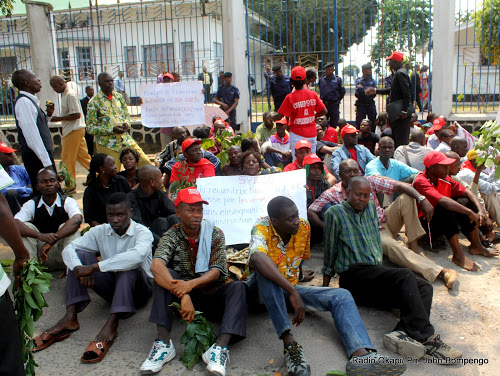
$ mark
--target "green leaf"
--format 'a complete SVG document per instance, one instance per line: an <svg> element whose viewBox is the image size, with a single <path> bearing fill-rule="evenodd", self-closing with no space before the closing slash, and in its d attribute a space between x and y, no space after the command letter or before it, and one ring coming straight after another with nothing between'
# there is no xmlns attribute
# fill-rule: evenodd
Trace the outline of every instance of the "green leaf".
<svg viewBox="0 0 500 376"><path fill-rule="evenodd" d="M10 267L14 264L14 260L12 259L2 259L1 261L0 259L0 263L2 267Z"/></svg>
<svg viewBox="0 0 500 376"><path fill-rule="evenodd" d="M25 293L24 296L24 298L27 304L33 309L40 309L40 308L33 299L30 294Z"/></svg>
<svg viewBox="0 0 500 376"><path fill-rule="evenodd" d="M196 337L196 339L204 346L202 347L209 346L210 344L208 340L208 334L206 335L198 334L197 332Z"/></svg>
<svg viewBox="0 0 500 376"><path fill-rule="evenodd" d="M179 310L181 309L181 305L179 303L175 302L174 302L170 304L170 306L175 308Z"/></svg>
<svg viewBox="0 0 500 376"><path fill-rule="evenodd" d="M22 283L23 290L28 294L30 294L32 292L32 288L24 281Z"/></svg>
<svg viewBox="0 0 500 376"><path fill-rule="evenodd" d="M184 332L180 339L180 341L182 345L186 345L188 342L190 338L188 336L186 332Z"/></svg>
<svg viewBox="0 0 500 376"><path fill-rule="evenodd" d="M196 349L196 351L197 355L202 356L204 352L204 347L202 343L201 342L197 342Z"/></svg>
<svg viewBox="0 0 500 376"><path fill-rule="evenodd" d="M33 320L32 318L28 318L26 322L26 334L31 338L33 337L34 331L34 327Z"/></svg>

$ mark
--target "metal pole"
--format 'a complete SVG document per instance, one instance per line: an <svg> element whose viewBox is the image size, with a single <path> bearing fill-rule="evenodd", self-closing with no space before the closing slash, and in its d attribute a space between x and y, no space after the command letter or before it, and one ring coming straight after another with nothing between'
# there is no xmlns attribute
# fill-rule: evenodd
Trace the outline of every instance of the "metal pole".
<svg viewBox="0 0 500 376"><path fill-rule="evenodd" d="M333 0L333 12L334 32L334 57L335 71L338 76L338 32L337 11L337 0Z"/></svg>

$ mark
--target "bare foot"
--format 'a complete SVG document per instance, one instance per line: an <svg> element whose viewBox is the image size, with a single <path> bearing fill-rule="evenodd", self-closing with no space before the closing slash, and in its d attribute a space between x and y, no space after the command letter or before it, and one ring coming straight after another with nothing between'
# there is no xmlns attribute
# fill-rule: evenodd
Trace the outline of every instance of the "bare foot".
<svg viewBox="0 0 500 376"><path fill-rule="evenodd" d="M69 319L65 316L60 320L52 327L46 330L46 332L52 335L56 335L60 333L65 330L71 331L75 331L79 330L79 324L78 320Z"/></svg>
<svg viewBox="0 0 500 376"><path fill-rule="evenodd" d="M468 271L480 271L481 267L479 265L468 258L464 256L462 260L462 258L458 258L452 257L452 262L453 262L458 266Z"/></svg>
<svg viewBox="0 0 500 376"><path fill-rule="evenodd" d="M108 342L113 341L117 336L118 320L112 320L108 319L108 320L104 326L99 333L95 336L95 341L97 341L104 342L102 341Z"/></svg>
<svg viewBox="0 0 500 376"><path fill-rule="evenodd" d="M490 248L486 248L482 246L475 248L469 247L469 253L472 255L482 255L488 257L493 257L498 256L500 255L500 251L496 249Z"/></svg>

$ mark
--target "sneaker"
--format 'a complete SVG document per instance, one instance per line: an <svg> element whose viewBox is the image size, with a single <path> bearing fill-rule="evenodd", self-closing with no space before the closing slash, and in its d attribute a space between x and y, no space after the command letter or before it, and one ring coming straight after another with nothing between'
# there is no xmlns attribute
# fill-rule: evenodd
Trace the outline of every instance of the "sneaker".
<svg viewBox="0 0 500 376"><path fill-rule="evenodd" d="M286 358L286 363L289 376L311 376L310 366L308 364L304 355L302 346L296 342L292 342L284 349L284 353Z"/></svg>
<svg viewBox="0 0 500 376"><path fill-rule="evenodd" d="M229 357L229 351L226 347L216 346L215 344L207 350L202 356L203 361L207 364L207 370L212 374L220 376L226 376L226 364L230 362Z"/></svg>
<svg viewBox="0 0 500 376"><path fill-rule="evenodd" d="M162 368L164 364L175 358L176 352L172 341L171 339L168 346L163 340L155 340L149 356L142 364L140 370L141 374L151 374L159 372Z"/></svg>
<svg viewBox="0 0 500 376"><path fill-rule="evenodd" d="M396 376L404 373L406 369L406 364L402 358L398 358L386 356L383 356L375 352L372 352L365 355L351 358L347 363L346 370L347 375L352 376L364 376L368 375L372 376L383 375L392 375Z"/></svg>
<svg viewBox="0 0 500 376"><path fill-rule="evenodd" d="M386 348L391 351L399 354L405 357L410 357L414 359L420 359L425 355L426 349L424 345L408 336L404 331L394 331L390 333L383 336L383 341Z"/></svg>
<svg viewBox="0 0 500 376"><path fill-rule="evenodd" d="M451 347L443 342L440 338L440 334L435 334L430 336L424 344L426 351L425 357L428 359L436 359L442 361L445 365L448 359L454 359L461 358L463 354L460 350Z"/></svg>

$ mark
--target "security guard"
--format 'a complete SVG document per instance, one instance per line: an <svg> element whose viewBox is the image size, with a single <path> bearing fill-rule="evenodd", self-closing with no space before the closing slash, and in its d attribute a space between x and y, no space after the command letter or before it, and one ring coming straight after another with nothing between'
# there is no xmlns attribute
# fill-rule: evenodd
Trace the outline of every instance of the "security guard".
<svg viewBox="0 0 500 376"><path fill-rule="evenodd" d="M336 127L338 122L340 113L339 108L340 102L343 98L346 92L345 88L342 85L342 79L334 74L334 62L328 62L324 67L326 75L319 80L320 98L324 103L328 111L327 116L330 126Z"/></svg>
<svg viewBox="0 0 500 376"><path fill-rule="evenodd" d="M369 87L376 88L376 83L372 76L372 66L370 62L366 64L362 65L362 71L363 77L356 79L356 85L355 96L357 99L356 104L356 125L359 130L361 122L367 115L372 125L372 130L374 133L377 113L374 99L375 95L367 96L364 91Z"/></svg>
<svg viewBox="0 0 500 376"><path fill-rule="evenodd" d="M274 104L274 110L278 111L281 105L285 98L292 90L292 88L289 76L283 75L282 69L281 65L274 65L272 68L274 75L270 77L270 88L271 94L273 98Z"/></svg>
<svg viewBox="0 0 500 376"><path fill-rule="evenodd" d="M216 104L220 105L220 107L228 116L227 122L236 130L239 130L239 124L236 124L236 108L238 104L240 95L239 89L232 85L232 72L225 72L223 75L224 81L224 85L219 86L218 90L215 97L213 101Z"/></svg>

